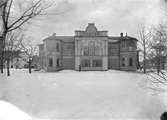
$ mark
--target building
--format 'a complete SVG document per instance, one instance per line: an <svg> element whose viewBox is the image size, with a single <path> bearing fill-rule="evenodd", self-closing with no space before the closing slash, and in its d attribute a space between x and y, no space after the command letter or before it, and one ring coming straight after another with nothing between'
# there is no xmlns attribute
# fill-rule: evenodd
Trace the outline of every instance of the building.
<svg viewBox="0 0 167 120"><path fill-rule="evenodd" d="M84 31L76 30L74 36L57 36L55 33L51 36L43 40L43 44L39 44L39 54L40 66L41 68L46 70L47 71L55 71L67 69L76 70L80 70L84 71L89 70L98 70L102 71L110 69L127 70L134 71L137 69L138 63L137 39L126 35L124 36L122 32L121 35L117 37L114 37L108 36L108 31L99 31L95 26L93 23L89 23L85 30Z"/></svg>
<svg viewBox="0 0 167 120"><path fill-rule="evenodd" d="M11 67L14 68L19 69L26 68L27 65L28 67L28 62L27 62L28 60L28 56L23 52L19 51L17 56L13 56L13 58L11 60Z"/></svg>

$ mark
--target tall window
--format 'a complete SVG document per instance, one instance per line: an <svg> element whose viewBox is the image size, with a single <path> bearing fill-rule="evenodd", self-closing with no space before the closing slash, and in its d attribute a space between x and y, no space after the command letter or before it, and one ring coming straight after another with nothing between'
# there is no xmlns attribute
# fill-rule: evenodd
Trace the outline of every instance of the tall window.
<svg viewBox="0 0 167 120"><path fill-rule="evenodd" d="M91 41L89 44L89 55L91 56L95 55L95 45L94 41Z"/></svg>
<svg viewBox="0 0 167 120"><path fill-rule="evenodd" d="M60 67L60 59L57 59L57 67Z"/></svg>
<svg viewBox="0 0 167 120"><path fill-rule="evenodd" d="M133 66L133 59L131 58L129 58L129 66Z"/></svg>
<svg viewBox="0 0 167 120"><path fill-rule="evenodd" d="M56 43L56 50L58 53L60 49L59 44L60 43Z"/></svg>
<svg viewBox="0 0 167 120"><path fill-rule="evenodd" d="M89 54L89 52L88 47L84 47L84 56L88 56Z"/></svg>
<svg viewBox="0 0 167 120"><path fill-rule="evenodd" d="M52 67L53 65L53 59L51 58L49 58L49 67Z"/></svg>
<svg viewBox="0 0 167 120"><path fill-rule="evenodd" d="M102 67L102 60L93 60L93 67Z"/></svg>
<svg viewBox="0 0 167 120"><path fill-rule="evenodd" d="M126 66L125 65L125 58L123 56L122 61L122 67Z"/></svg>
<svg viewBox="0 0 167 120"><path fill-rule="evenodd" d="M95 55L95 51L94 47L90 47L89 50L89 52L90 56L94 56Z"/></svg>
<svg viewBox="0 0 167 120"><path fill-rule="evenodd" d="M95 48L95 55L100 55L100 48L101 47L97 46Z"/></svg>
<svg viewBox="0 0 167 120"><path fill-rule="evenodd" d="M126 46L126 42L124 41L126 40L122 41L122 48L125 48Z"/></svg>
<svg viewBox="0 0 167 120"><path fill-rule="evenodd" d="M90 60L86 59L82 60L81 63L82 67L90 67Z"/></svg>

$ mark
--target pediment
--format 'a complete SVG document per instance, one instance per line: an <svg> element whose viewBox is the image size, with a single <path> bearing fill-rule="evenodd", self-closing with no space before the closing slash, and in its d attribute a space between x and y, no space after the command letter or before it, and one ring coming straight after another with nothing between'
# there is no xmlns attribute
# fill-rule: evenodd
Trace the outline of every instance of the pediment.
<svg viewBox="0 0 167 120"><path fill-rule="evenodd" d="M89 33L96 33L97 31L97 29L95 25L93 24L95 23L89 23L86 29L86 32Z"/></svg>

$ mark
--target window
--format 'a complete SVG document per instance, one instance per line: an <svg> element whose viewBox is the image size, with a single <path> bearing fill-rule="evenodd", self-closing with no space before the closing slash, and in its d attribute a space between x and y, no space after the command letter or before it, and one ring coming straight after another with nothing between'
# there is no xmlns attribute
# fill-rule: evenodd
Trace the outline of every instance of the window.
<svg viewBox="0 0 167 120"><path fill-rule="evenodd" d="M131 58L129 58L129 66L133 66L133 59Z"/></svg>
<svg viewBox="0 0 167 120"><path fill-rule="evenodd" d="M95 48L95 55L100 55L100 48L101 47L97 46Z"/></svg>
<svg viewBox="0 0 167 120"><path fill-rule="evenodd" d="M93 60L93 67L102 67L102 60Z"/></svg>
<svg viewBox="0 0 167 120"><path fill-rule="evenodd" d="M89 55L91 56L95 55L95 42L93 41L92 40L89 44Z"/></svg>
<svg viewBox="0 0 167 120"><path fill-rule="evenodd" d="M88 47L84 47L84 56L88 56L89 54L89 52Z"/></svg>
<svg viewBox="0 0 167 120"><path fill-rule="evenodd" d="M60 59L57 59L57 67L60 67Z"/></svg>
<svg viewBox="0 0 167 120"><path fill-rule="evenodd" d="M123 56L122 61L122 67L125 67L125 58Z"/></svg>
<svg viewBox="0 0 167 120"><path fill-rule="evenodd" d="M85 60L87 59L81 61L82 67L90 67L90 60Z"/></svg>
<svg viewBox="0 0 167 120"><path fill-rule="evenodd" d="M125 48L126 46L126 42L124 41L126 40L122 41L122 48Z"/></svg>
<svg viewBox="0 0 167 120"><path fill-rule="evenodd" d="M130 46L129 49L129 51L133 51L133 47Z"/></svg>
<svg viewBox="0 0 167 120"><path fill-rule="evenodd" d="M49 58L49 67L52 67L53 65L53 59L51 58Z"/></svg>
<svg viewBox="0 0 167 120"><path fill-rule="evenodd" d="M60 48L59 47L59 43L56 43L56 50L58 53Z"/></svg>
<svg viewBox="0 0 167 120"><path fill-rule="evenodd" d="M90 56L94 56L95 55L95 51L94 47L90 47L89 50Z"/></svg>

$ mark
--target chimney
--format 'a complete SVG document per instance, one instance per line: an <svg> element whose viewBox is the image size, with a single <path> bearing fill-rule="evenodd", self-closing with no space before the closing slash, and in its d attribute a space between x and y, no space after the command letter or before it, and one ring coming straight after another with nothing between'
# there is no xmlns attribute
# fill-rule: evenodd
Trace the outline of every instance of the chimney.
<svg viewBox="0 0 167 120"><path fill-rule="evenodd" d="M120 33L120 36L123 37L123 33Z"/></svg>
<svg viewBox="0 0 167 120"><path fill-rule="evenodd" d="M88 23L88 25L96 26L95 25L94 23Z"/></svg>
<svg viewBox="0 0 167 120"><path fill-rule="evenodd" d="M56 33L53 33L52 36L56 36Z"/></svg>

